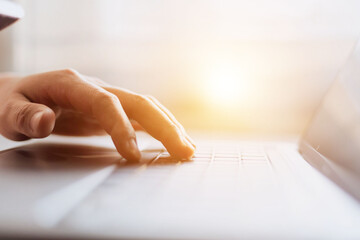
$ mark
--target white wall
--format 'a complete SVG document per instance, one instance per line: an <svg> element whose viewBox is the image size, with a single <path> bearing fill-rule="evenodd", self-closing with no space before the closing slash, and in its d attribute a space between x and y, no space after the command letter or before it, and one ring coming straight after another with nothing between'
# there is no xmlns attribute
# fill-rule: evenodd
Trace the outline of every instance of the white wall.
<svg viewBox="0 0 360 240"><path fill-rule="evenodd" d="M29 1L21 0L26 12L26 17L14 26L15 70L26 73L69 67L77 69L81 72L100 77L109 82L137 91L154 95L164 102L188 128L227 130L234 129L244 132L301 132L312 112L337 71L346 58L359 32L360 22L360 1L327 0L299 1L279 0L275 1L259 0L250 1L242 0L114 0L35 0ZM234 77L240 82L237 97L230 102L217 103L208 86L209 77L220 65L236 73Z"/></svg>

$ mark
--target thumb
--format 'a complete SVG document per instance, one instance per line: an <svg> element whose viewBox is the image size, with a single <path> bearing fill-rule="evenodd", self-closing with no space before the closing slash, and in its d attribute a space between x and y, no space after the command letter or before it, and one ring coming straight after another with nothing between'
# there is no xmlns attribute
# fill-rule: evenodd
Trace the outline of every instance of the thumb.
<svg viewBox="0 0 360 240"><path fill-rule="evenodd" d="M10 132L16 135L21 134L26 136L30 138L40 138L47 137L52 131L54 127L56 118L53 110L46 106L41 104L32 103L26 100L13 100L10 108L8 113L7 120Z"/></svg>

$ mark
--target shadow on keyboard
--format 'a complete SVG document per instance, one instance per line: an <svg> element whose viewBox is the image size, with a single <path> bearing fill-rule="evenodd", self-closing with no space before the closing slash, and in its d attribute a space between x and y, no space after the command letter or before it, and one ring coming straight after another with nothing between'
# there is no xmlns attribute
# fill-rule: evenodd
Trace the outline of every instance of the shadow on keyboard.
<svg viewBox="0 0 360 240"><path fill-rule="evenodd" d="M115 149L88 145L48 143L37 143L35 144L30 144L6 150L0 152L0 166L3 167L25 171L47 170L48 171L64 169L84 169L88 170L94 168L104 167L108 165L116 164L120 167L139 165L147 164L148 165L154 164L158 165L169 164L175 164L179 162L179 160L171 157L163 150L148 150L142 151L142 157L140 162L129 162L122 158Z"/></svg>

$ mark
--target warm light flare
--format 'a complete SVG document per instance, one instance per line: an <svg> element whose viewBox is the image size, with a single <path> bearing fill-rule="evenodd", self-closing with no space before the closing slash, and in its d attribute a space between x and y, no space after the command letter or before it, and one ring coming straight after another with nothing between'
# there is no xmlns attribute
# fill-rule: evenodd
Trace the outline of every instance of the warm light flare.
<svg viewBox="0 0 360 240"><path fill-rule="evenodd" d="M248 89L247 88L248 80L240 69L239 67L229 64L220 64L215 66L210 70L207 78L205 82L205 90L208 98L217 105L227 106L231 106L237 103L244 95Z"/></svg>

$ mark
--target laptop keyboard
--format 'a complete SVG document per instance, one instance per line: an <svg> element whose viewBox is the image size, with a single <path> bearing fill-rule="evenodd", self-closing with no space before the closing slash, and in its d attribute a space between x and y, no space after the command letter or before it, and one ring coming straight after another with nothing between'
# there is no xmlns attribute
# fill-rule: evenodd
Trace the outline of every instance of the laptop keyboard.
<svg viewBox="0 0 360 240"><path fill-rule="evenodd" d="M176 159L171 157L166 151L159 153L150 163L150 165L169 164L173 163L182 164L189 164L189 163L197 165L200 164L209 167L213 165L224 165L241 166L250 164L251 165L258 165L271 166L270 162L266 155L264 148L260 146L220 146L202 145L198 147L198 148L191 161L180 161Z"/></svg>
<svg viewBox="0 0 360 240"><path fill-rule="evenodd" d="M142 215L146 212L151 216L154 211L158 214L176 215L180 212L196 209L200 211L229 208L229 212L240 203L244 205L264 201L264 196L270 198L265 194L278 186L276 175L272 163L268 157L264 146L260 144L246 144L233 142L229 143L206 142L198 144L196 152L191 161L181 161L171 157L165 150L148 150L142 152L143 164L128 164L124 161L120 161L118 166L106 180L90 194L73 215L78 219L88 218L93 215L99 218L91 220L97 223L119 222L123 215L132 216L138 213Z"/></svg>
<svg viewBox="0 0 360 240"><path fill-rule="evenodd" d="M172 157L166 151L150 150L142 152L144 165L129 165L125 163L120 163L119 166L109 178L102 184L101 191L110 192L113 197L115 191L128 191L132 192L137 191L140 185L145 187L152 195L163 189L174 189L178 191L186 189L186 192L196 191L196 189L209 185L209 187L224 185L227 187L238 185L238 183L250 178L256 182L260 182L269 183L265 180L260 180L273 173L272 163L267 156L264 146L258 145L232 144L234 145L224 144L207 143L197 146L197 150L191 161L181 161ZM145 191L143 187L141 191Z"/></svg>

